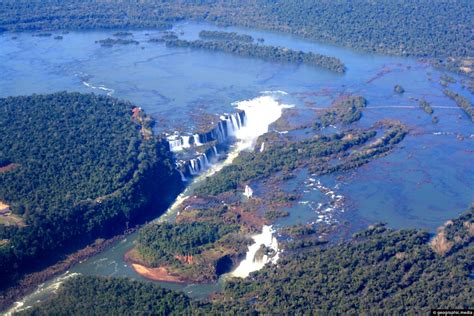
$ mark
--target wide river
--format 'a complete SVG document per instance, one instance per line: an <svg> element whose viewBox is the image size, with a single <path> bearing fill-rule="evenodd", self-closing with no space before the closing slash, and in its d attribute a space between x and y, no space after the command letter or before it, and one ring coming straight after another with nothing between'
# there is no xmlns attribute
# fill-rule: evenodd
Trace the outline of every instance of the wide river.
<svg viewBox="0 0 474 316"><path fill-rule="evenodd" d="M133 37L140 45L115 46L111 48L102 47L94 41L112 37L113 31L71 32L63 35L63 40L56 40L51 37L35 37L30 33L0 35L0 97L68 91L101 93L132 101L154 117L157 122L157 132L193 131L205 114L219 114L234 111L233 102L259 97L263 91L286 91L286 101L304 112L327 106L338 96L350 94L363 95L369 102L359 126L368 126L383 118L398 119L410 127L410 133L396 150L389 155L351 172L342 179L335 175L314 179L303 171L286 189L305 192L298 204L290 209L290 216L280 221L279 225L318 221L317 211L325 203L334 209L333 220L349 222L357 229L370 223L385 222L396 228L425 228L432 231L446 220L456 216L474 202L474 126L452 100L444 96L439 80L443 73L415 59L363 53L344 48L312 42L284 34L232 27L224 30L246 33L265 40L265 44L283 46L298 50L311 51L340 58L347 65L347 72L343 75L317 68L301 65L282 64L208 51L166 47L162 44L147 42L148 38L158 35L159 31L133 31ZM111 248L77 265L63 276L47 283L23 301L25 307L49 295L61 279L79 273L94 275L123 276L141 279L123 260L123 255L132 245L136 235L131 235ZM196 39L201 29L220 29L210 24L180 23L173 28L181 38ZM191 296L202 297L215 290L215 285L184 285L159 283L167 288L182 289ZM417 99L422 97L431 103L439 120L439 124L433 124L430 117L419 108ZM472 100L474 96L462 87L462 77L450 73L457 81L448 87ZM327 191L334 192L343 203L329 202ZM394 93L393 88L398 83L407 91L401 95Z"/></svg>

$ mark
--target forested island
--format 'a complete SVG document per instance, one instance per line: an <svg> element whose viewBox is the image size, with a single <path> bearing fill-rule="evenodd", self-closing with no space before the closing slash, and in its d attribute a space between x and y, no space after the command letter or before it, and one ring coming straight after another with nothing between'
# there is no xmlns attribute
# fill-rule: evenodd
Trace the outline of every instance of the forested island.
<svg viewBox="0 0 474 316"><path fill-rule="evenodd" d="M0 149L0 202L9 210L0 212L0 291L15 283L26 272L37 271L61 258L64 252L69 252L85 246L99 237L109 237L122 232L147 218L156 216L174 199L181 189L181 179L175 169L171 154L166 143L151 135L152 119L131 103L97 95L61 92L53 94L22 97L11 97L0 99L0 122L2 136ZM5 220L12 217L18 219L12 223Z"/></svg>
<svg viewBox="0 0 474 316"><path fill-rule="evenodd" d="M350 241L328 247L319 245L294 249L281 260L277 266L267 266L262 270L254 273L246 280L235 279L227 283L222 293L215 296L208 302L195 301L182 294L163 289L155 285L123 279L79 276L64 284L57 295L46 303L20 313L20 315L83 314L96 314L111 313L117 315L142 314L206 314L219 315L223 313L264 315L269 314L329 313L335 311L351 314L377 314L389 311L399 313L429 313L432 308L470 308L474 286L470 277L474 252L474 209L472 208L459 217L441 226L435 236L421 230L392 230L381 224L374 225L354 235Z"/></svg>
<svg viewBox="0 0 474 316"><path fill-rule="evenodd" d="M202 39L207 40L217 40L234 41L238 41L250 43L254 41L254 39L252 36L245 34L239 34L235 32L213 31L204 30L199 33L199 37Z"/></svg>
<svg viewBox="0 0 474 316"><path fill-rule="evenodd" d="M179 47L204 49L229 53L240 56L247 57L254 57L276 62L284 62L309 65L321 67L340 73L345 73L345 66L338 58L326 56L311 52L296 51L288 48L262 45L236 41L209 41L199 40L191 41L178 39L176 40L170 40L166 41L166 45L170 47Z"/></svg>
<svg viewBox="0 0 474 316"><path fill-rule="evenodd" d="M461 60L465 57L474 57L474 44L472 40L472 17L474 10L474 4L468 0L437 2L435 7L430 0L404 0L400 2L386 1L375 2L360 0L345 2L318 2L299 0L285 0L276 2L271 0L218 2L209 0L179 2L157 1L137 2L125 1L114 3L103 1L93 2L73 0L22 1L7 0L0 2L0 28L8 31L75 29L112 29L117 28L128 29L167 28L174 22L186 19L212 22L222 25L237 25L286 32L314 40L334 43L358 49L400 55L439 57L438 61L450 60L444 57L452 56L451 60Z"/></svg>
<svg viewBox="0 0 474 316"><path fill-rule="evenodd" d="M106 38L108 39L99 40L95 42L99 44L103 47L112 47L115 45L137 45L140 43L137 41L132 39L114 38Z"/></svg>
<svg viewBox="0 0 474 316"><path fill-rule="evenodd" d="M459 107L463 110L470 119L473 123L474 121L474 107L472 103L466 98L451 90L447 89L443 91L446 96L447 96L454 100Z"/></svg>

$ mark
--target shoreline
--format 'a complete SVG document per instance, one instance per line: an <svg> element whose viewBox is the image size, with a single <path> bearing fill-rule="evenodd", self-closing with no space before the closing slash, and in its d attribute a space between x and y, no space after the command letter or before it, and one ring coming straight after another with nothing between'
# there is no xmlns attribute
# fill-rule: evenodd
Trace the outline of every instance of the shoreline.
<svg viewBox="0 0 474 316"><path fill-rule="evenodd" d="M75 265L105 250L110 247L115 243L119 241L136 231L138 227L130 229L119 235L101 241L97 241L89 245L70 254L64 259L40 271L34 272L27 274L15 285L6 289L3 293L0 294L0 313L8 310L18 300L34 292L39 285L52 279L65 272Z"/></svg>
<svg viewBox="0 0 474 316"><path fill-rule="evenodd" d="M137 253L134 247L126 252L124 256L124 260L128 263L137 274L149 280L155 281L184 284L183 283L193 282L193 281L174 274L171 274L166 266L162 266L154 268L146 266L148 265L137 257Z"/></svg>

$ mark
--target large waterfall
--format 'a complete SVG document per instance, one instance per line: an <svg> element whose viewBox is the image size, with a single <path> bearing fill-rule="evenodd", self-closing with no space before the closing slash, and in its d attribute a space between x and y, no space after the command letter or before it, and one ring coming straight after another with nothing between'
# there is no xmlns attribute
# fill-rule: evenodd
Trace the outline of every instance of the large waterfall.
<svg viewBox="0 0 474 316"><path fill-rule="evenodd" d="M207 132L203 133L188 135L180 135L177 133L168 137L168 141L171 151L178 152L188 148L201 146L209 142L216 141L219 143L227 142L230 138L235 137L237 131L241 129L245 124L246 115L244 111L240 111L236 113L222 115L214 128Z"/></svg>
<svg viewBox="0 0 474 316"><path fill-rule="evenodd" d="M179 152L189 148L197 148L198 151L195 157L187 161L180 162L181 169L184 177L189 176L195 176L210 168L212 164L218 160L219 154L218 146L221 144L236 142L237 151L252 149L255 144L258 137L268 131L269 125L275 121L281 116L283 109L291 106L282 104L277 100L277 96L285 93L281 92L270 92L266 91L264 95L253 99L236 102L233 104L238 111L235 113L222 115L214 128L207 132L198 134L186 135L175 134L168 137L168 141L170 148L173 152ZM198 150L202 148L208 146L203 152Z"/></svg>

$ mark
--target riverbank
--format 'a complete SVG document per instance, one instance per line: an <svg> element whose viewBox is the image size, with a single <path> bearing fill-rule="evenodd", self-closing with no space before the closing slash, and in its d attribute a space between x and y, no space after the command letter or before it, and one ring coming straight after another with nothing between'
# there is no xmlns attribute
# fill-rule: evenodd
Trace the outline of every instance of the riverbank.
<svg viewBox="0 0 474 316"><path fill-rule="evenodd" d="M53 265L48 267L41 271L35 272L25 275L21 281L19 281L17 285L8 289L4 292L0 294L0 311L4 311L12 305L17 300L35 291L36 288L43 283L65 272L73 266L105 250L124 238L136 231L139 227L135 227L121 234L108 239L98 239L93 243L69 255L63 260Z"/></svg>
<svg viewBox="0 0 474 316"><path fill-rule="evenodd" d="M135 248L125 252L124 259L133 269L136 273L145 278L155 281L167 282L180 283L185 283L191 280L185 280L183 277L170 273L169 268L163 266L154 268L146 266L144 262L138 258L138 254Z"/></svg>

